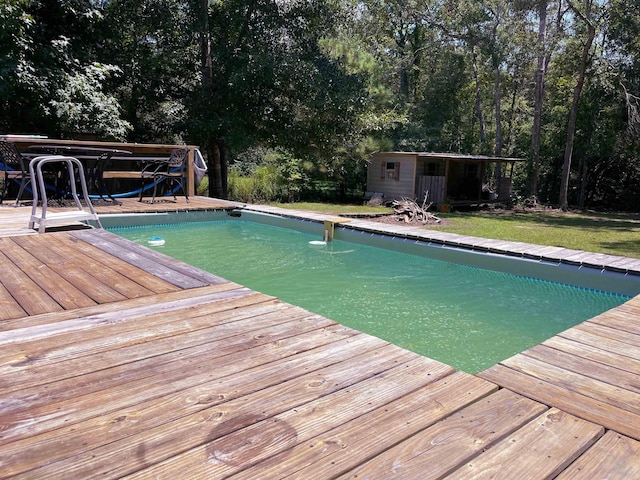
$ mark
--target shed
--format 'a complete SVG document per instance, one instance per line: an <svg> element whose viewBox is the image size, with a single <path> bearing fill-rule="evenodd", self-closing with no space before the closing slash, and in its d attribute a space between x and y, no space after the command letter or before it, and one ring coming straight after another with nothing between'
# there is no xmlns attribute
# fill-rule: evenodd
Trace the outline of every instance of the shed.
<svg viewBox="0 0 640 480"><path fill-rule="evenodd" d="M508 199L512 191L512 176L515 163L524 160L519 158L496 157L445 153L411 152L380 152L373 154L368 167L367 184L367 194L380 193L387 200L399 199L404 197L422 200L428 191L430 202L438 204L448 201L455 205L474 204Z"/></svg>

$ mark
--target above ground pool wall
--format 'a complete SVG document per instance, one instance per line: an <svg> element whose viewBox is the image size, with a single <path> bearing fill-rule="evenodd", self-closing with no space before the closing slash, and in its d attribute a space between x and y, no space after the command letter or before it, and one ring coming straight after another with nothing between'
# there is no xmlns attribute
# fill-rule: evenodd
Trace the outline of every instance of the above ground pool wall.
<svg viewBox="0 0 640 480"><path fill-rule="evenodd" d="M572 285L584 288L631 296L640 295L640 276L598 269L555 262L514 257L505 255L470 250L435 242L431 242L405 238L394 237L345 228L336 229L336 239L382 248L390 249L408 254L424 256L444 261L461 264L528 277Z"/></svg>
<svg viewBox="0 0 640 480"><path fill-rule="evenodd" d="M338 240L382 248L409 254L429 257L439 260L555 282L596 290L629 296L640 295L640 276L631 274L549 261L523 258L487 252L475 251L441 243L374 233L336 225L334 239ZM296 230L322 240L324 226L323 222L241 210L218 210L210 211L159 213L119 215L106 215L100 217L105 228L114 227L209 221L248 221Z"/></svg>

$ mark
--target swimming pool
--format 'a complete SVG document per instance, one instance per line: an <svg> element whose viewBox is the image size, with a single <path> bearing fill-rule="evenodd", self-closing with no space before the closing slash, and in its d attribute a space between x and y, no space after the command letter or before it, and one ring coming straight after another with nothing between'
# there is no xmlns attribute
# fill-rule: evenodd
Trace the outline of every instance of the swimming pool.
<svg viewBox="0 0 640 480"><path fill-rule="evenodd" d="M165 244L153 248L215 274L291 303L470 373L477 372L545 340L559 332L626 301L628 295L566 285L536 278L532 275L541 265L488 255L469 257L469 252L459 252L454 249L429 247L415 242L394 242L391 249L379 248L384 239L351 231L336 232L336 240L325 245L310 245L310 241L322 238L318 224L244 214L239 218L217 215L213 221L187 215L191 222L156 225L157 217L134 221L151 225L114 227L127 221L105 221L111 231L144 245L153 237L161 237ZM566 276L569 269L554 270ZM491 263L500 271L485 268Z"/></svg>

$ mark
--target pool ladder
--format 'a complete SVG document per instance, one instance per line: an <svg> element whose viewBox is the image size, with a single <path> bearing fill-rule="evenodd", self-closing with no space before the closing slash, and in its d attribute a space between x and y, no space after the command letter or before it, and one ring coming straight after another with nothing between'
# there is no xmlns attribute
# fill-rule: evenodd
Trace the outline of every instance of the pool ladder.
<svg viewBox="0 0 640 480"><path fill-rule="evenodd" d="M53 155L36 157L30 161L29 168L32 180L33 198L32 210L28 228L34 229L37 223L39 233L44 233L48 225L81 222L88 224L91 220L101 229L102 225L89 198L83 166L79 160L73 157ZM69 182L70 194L75 203L76 209L71 211L55 212L47 212L48 202L42 166L50 163L59 163L66 168ZM77 168L83 197L89 211L85 210L77 194L75 172ZM41 196L41 209L38 213L38 204Z"/></svg>

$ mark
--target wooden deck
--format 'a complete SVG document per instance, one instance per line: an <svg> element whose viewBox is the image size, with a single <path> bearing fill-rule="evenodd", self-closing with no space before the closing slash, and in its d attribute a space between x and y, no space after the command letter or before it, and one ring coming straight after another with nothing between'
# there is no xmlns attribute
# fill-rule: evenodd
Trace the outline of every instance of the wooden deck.
<svg viewBox="0 0 640 480"><path fill-rule="evenodd" d="M475 478L586 478L628 479L640 477L640 299L636 298L475 376L462 372L177 261L103 231L79 230L38 235L11 235L0 238L0 372L0 478L58 479L83 478L298 478L302 479Z"/></svg>

